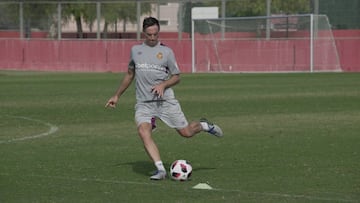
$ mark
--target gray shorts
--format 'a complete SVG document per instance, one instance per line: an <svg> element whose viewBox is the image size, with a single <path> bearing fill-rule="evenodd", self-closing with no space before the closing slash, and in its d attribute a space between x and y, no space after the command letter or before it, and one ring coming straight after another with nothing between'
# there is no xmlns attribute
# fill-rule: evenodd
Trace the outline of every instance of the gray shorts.
<svg viewBox="0 0 360 203"><path fill-rule="evenodd" d="M146 102L138 102L135 106L135 120L138 126L142 123L151 123L151 118L156 117L160 119L171 128L180 129L184 128L189 124L183 112L179 103L176 99L171 100L162 101Z"/></svg>

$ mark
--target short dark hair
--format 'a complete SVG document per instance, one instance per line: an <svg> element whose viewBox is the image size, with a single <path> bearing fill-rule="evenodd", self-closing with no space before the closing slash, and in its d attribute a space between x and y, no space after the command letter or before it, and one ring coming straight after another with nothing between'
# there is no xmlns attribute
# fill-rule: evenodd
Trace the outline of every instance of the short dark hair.
<svg viewBox="0 0 360 203"><path fill-rule="evenodd" d="M160 26L159 22L156 18L152 17L148 17L144 19L143 22L143 31L145 31L145 29L151 26L156 25L157 25L160 31Z"/></svg>

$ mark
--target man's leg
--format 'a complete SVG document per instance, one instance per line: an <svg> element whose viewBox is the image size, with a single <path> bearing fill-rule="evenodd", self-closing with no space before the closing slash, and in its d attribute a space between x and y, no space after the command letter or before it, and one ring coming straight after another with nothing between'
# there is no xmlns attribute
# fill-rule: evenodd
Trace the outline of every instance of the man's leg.
<svg viewBox="0 0 360 203"><path fill-rule="evenodd" d="M218 125L212 123L205 119L201 119L200 122L192 121L189 125L184 128L177 130L179 134L183 136L184 137L191 137L200 132L203 131L207 132L218 137L222 137L223 135L223 133L221 129Z"/></svg>
<svg viewBox="0 0 360 203"><path fill-rule="evenodd" d="M157 168L157 173L150 177L152 178L150 179L157 180L165 179L166 175L166 171L164 167L160 157L160 153L156 144L152 138L151 131L152 131L152 127L151 123L141 123L138 127L138 131L139 135L143 142L145 150L154 163Z"/></svg>

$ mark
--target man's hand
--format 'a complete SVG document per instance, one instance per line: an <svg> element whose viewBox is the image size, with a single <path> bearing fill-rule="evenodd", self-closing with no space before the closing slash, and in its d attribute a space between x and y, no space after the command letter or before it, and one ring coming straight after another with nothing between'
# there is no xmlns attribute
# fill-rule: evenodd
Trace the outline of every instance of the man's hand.
<svg viewBox="0 0 360 203"><path fill-rule="evenodd" d="M151 92L155 94L160 98L162 98L164 96L164 92L165 88L164 84L160 84L153 86L151 90L153 91Z"/></svg>
<svg viewBox="0 0 360 203"><path fill-rule="evenodd" d="M117 97L119 96L114 96L110 98L106 104L105 107L106 109L108 107L115 108L119 98Z"/></svg>

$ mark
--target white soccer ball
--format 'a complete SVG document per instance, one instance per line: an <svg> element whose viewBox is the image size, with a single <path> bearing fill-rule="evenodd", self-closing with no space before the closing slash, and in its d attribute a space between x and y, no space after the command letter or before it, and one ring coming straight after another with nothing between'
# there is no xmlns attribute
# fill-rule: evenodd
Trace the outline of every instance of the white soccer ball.
<svg viewBox="0 0 360 203"><path fill-rule="evenodd" d="M189 179L192 173L192 167L189 162L188 162L185 160L177 160L173 162L170 167L170 175L173 180L175 180L184 181Z"/></svg>

